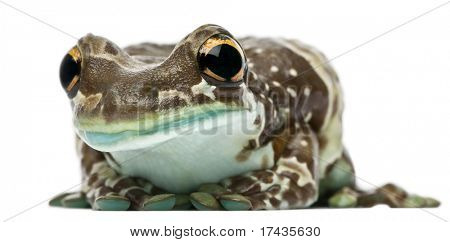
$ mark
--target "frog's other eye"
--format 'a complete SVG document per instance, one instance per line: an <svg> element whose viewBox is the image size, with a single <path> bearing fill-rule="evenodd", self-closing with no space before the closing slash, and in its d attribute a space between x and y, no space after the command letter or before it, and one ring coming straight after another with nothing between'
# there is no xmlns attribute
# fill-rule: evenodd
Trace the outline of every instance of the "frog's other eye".
<svg viewBox="0 0 450 242"><path fill-rule="evenodd" d="M202 45L199 50L198 59L199 67L205 80L214 85L221 86L236 86L244 81L247 69L245 56L241 47L235 40L228 36L223 34L218 34L211 37L205 42Z"/></svg>
<svg viewBox="0 0 450 242"><path fill-rule="evenodd" d="M81 67L81 62L82 58L79 49L75 46L65 55L60 66L60 81L62 86L65 90L69 98L73 98L78 91L79 87Z"/></svg>

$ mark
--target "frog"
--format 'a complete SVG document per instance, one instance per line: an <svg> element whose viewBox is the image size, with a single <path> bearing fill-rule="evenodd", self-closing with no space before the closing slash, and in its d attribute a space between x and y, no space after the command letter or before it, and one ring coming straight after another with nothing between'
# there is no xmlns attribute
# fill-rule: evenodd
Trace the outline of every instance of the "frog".
<svg viewBox="0 0 450 242"><path fill-rule="evenodd" d="M89 34L83 37L64 57L60 66L60 82L69 100L72 109L77 151L81 161L82 182L80 191L63 193L50 200L50 205L71 208L88 208L113 211L134 210L142 211L187 209L210 210L262 210L325 207L335 208L366 207L383 204L393 207L437 207L440 203L435 199L408 193L397 185L390 183L372 190L358 189L353 163L342 141L342 117L344 105L341 84L335 71L323 53L309 45L294 39L248 37L236 38L226 29L218 25L208 24L199 27L175 44L159 44L147 42L122 48L106 38Z"/></svg>

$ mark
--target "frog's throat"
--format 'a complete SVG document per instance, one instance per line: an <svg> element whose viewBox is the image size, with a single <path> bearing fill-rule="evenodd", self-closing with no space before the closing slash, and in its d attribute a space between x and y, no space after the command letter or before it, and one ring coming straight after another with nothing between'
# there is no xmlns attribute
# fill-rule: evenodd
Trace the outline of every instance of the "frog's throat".
<svg viewBox="0 0 450 242"><path fill-rule="evenodd" d="M261 128L254 125L257 116L264 117L261 112L265 112L262 106L258 108L249 109L237 106L232 106L219 103L207 104L194 107L187 107L176 111L146 114L143 118L132 120L125 120L113 122L108 122L99 118L74 120L76 131L79 137L90 146L100 151L107 152L142 149L157 145L182 135L189 135L195 132L201 132L205 135L215 135L215 131L220 128L229 127L231 132L237 132L232 126L238 126L242 128L238 132L257 133L261 132Z"/></svg>

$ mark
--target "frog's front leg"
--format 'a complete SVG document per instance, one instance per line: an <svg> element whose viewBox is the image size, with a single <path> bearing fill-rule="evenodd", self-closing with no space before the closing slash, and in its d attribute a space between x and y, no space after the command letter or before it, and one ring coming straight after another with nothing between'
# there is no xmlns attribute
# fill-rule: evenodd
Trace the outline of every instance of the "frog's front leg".
<svg viewBox="0 0 450 242"><path fill-rule="evenodd" d="M128 210L129 208L137 210L167 210L172 208L175 204L175 198L173 194L167 194L149 195L154 190L151 184L143 180L129 177L118 174L107 162L103 153L93 149L81 142L80 147L82 160L83 180L81 193L67 194L61 195L50 201L50 205L73 207L73 203L79 207L84 198L92 208L100 210Z"/></svg>
<svg viewBox="0 0 450 242"><path fill-rule="evenodd" d="M107 163L103 154L89 147L78 139L77 140L77 145L80 152L83 178L82 179L81 191L77 192L61 194L50 200L50 205L54 206L73 207L77 208L86 207L90 207L101 210L127 210L130 206L130 200L126 197L115 192L112 188L107 185L106 181L118 177L116 173Z"/></svg>
<svg viewBox="0 0 450 242"><path fill-rule="evenodd" d="M93 152L86 152L82 159L83 173L83 177L82 188L80 192L64 193L59 195L50 200L50 206L60 206L74 208L92 207L92 208L100 210L127 210L130 206L130 200L126 197L119 194L105 183L118 176L108 165L103 158L100 152L96 154Z"/></svg>
<svg viewBox="0 0 450 242"><path fill-rule="evenodd" d="M232 210L246 208L245 204L249 204L248 208L255 210L268 209L284 209L308 207L317 200L318 194L318 175L316 171L317 163L318 144L315 135L306 124L301 124L299 128L291 135L287 139L282 137L276 138L274 142L283 143L282 148L281 155L272 169L248 172L248 173L229 178L222 181L222 185L229 191L220 196L219 194L218 198L222 206L228 210Z"/></svg>

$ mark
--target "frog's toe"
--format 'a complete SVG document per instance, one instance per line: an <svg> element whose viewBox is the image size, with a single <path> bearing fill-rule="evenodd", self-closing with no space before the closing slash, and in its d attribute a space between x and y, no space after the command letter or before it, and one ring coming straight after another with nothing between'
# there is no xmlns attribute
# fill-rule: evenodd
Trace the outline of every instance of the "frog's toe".
<svg viewBox="0 0 450 242"><path fill-rule="evenodd" d="M174 208L176 202L176 198L174 194L157 194L159 195L150 196L146 197L143 202L140 210L151 211L157 211L170 210Z"/></svg>
<svg viewBox="0 0 450 242"><path fill-rule="evenodd" d="M190 196L189 195L177 194L179 195L175 195L176 200L175 204L173 208L175 210L189 210L192 206L192 204L190 200Z"/></svg>
<svg viewBox="0 0 450 242"><path fill-rule="evenodd" d="M191 193L190 198L192 204L196 209L201 210L221 210L221 207L219 203L215 197L209 193L205 192L193 192L195 193Z"/></svg>
<svg viewBox="0 0 450 242"><path fill-rule="evenodd" d="M220 203L223 207L224 209L229 210L248 210L252 208L252 204L251 204L250 200L243 196L238 194L229 194L225 195L220 196Z"/></svg>
<svg viewBox="0 0 450 242"><path fill-rule="evenodd" d="M53 198L49 201L49 205L52 206L58 207L75 208L89 208L90 206L84 193L78 192L75 192L71 193L63 193Z"/></svg>
<svg viewBox="0 0 450 242"><path fill-rule="evenodd" d="M63 207L62 200L67 196L71 194L69 193L63 193L61 194L60 194L50 199L49 204L50 206L59 207Z"/></svg>
<svg viewBox="0 0 450 242"><path fill-rule="evenodd" d="M402 205L404 205L401 207L410 208L428 208L437 207L441 204L440 203L438 200L428 197L423 197L416 195L409 195L409 196L405 198Z"/></svg>
<svg viewBox="0 0 450 242"><path fill-rule="evenodd" d="M207 193L208 193L216 197L229 192L227 189L220 185L215 183L207 183L202 185L198 188L198 192Z"/></svg>
<svg viewBox="0 0 450 242"><path fill-rule="evenodd" d="M437 200L433 198L430 197L426 197L424 198L425 200L426 207L431 208L439 207L440 206L440 202Z"/></svg>
<svg viewBox="0 0 450 242"><path fill-rule="evenodd" d="M330 207L337 208L348 208L357 207L358 195L351 190L346 188L345 188L335 194L328 199L328 204Z"/></svg>
<svg viewBox="0 0 450 242"><path fill-rule="evenodd" d="M130 206L130 202L126 197L118 195L119 194L112 194L110 195L100 196L95 199L95 205L94 207L99 210L110 211L123 211L127 210Z"/></svg>

